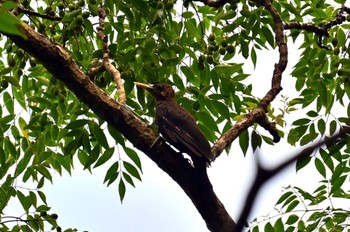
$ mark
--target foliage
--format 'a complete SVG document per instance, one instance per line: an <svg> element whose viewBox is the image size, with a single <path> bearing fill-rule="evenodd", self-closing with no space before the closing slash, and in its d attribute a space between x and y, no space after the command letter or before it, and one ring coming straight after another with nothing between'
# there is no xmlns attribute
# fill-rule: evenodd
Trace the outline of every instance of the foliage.
<svg viewBox="0 0 350 232"><path fill-rule="evenodd" d="M93 61L103 57L102 44L96 32L98 20L98 9L101 4L108 13L104 29L109 41L109 58L121 73L127 96L127 104L137 114L152 118L154 114L154 100L143 91L135 91L133 81L149 83L162 82L172 83L177 89L177 101L194 115L206 137L213 143L236 122L259 104L259 99L252 94L253 87L259 88L259 80L248 80L249 75L243 69L243 62L250 62L255 66L259 61L258 52L276 49L273 20L269 12L254 1L234 1L217 9L206 5L192 2L188 5L180 1L115 1L88 0L42 1L22 0L20 6L7 0L0 8L0 32L22 35L16 26L20 20L30 25L38 31L66 48L85 74L93 67ZM12 218L22 223L8 228L6 217L1 216L0 230L23 231L38 231L50 228L60 230L55 213L48 213L51 209L42 188L47 181L52 182L52 172L72 174L75 161L89 171L103 165L109 165L104 181L108 186L117 181L120 199L124 198L128 186L135 186L135 180L141 180L142 166L137 153L127 146L127 141L120 133L95 116L88 107L67 90L65 86L48 72L33 58L2 34L1 40L0 77L1 83L0 136L0 213L6 208L11 198L18 198L28 218ZM330 136L349 122L350 113L349 100L350 93L349 22L345 22L329 29L330 37L324 37L322 42L328 49L319 46L316 33L297 29L285 30L288 42L302 41L300 47L301 55L291 74L295 79L295 90L300 96L291 100L285 99L286 106L277 113L271 106L268 115L278 126L279 132L292 145L306 145L322 137ZM332 198L350 199L346 183L349 178L349 154L350 144L345 140L319 149L318 153L297 162L296 169L300 170L307 166L314 166L322 178L319 187L311 193L296 186L287 188L276 204L281 215L275 222L269 221L263 226L266 231L292 231L296 228L307 231L330 230L337 231L345 228L350 212L345 209L334 208L329 203ZM274 6L285 22L312 23L319 26L336 18L340 5L330 5L324 1L295 1L272 1ZM241 134L238 142L245 155L250 145L255 151L264 143L271 144L272 140L258 126ZM113 94L115 84L110 74L103 72L90 78L109 95ZM35 189L18 188L16 182L35 183ZM286 121L285 116L293 113L297 108L299 115L293 122ZM301 216L295 211L302 204L304 212L313 212ZM116 152L116 145L124 150L125 156ZM322 204L319 209L310 211L310 207ZM17 18L10 14L10 10L17 11ZM257 231L259 227L252 227L252 231Z"/></svg>

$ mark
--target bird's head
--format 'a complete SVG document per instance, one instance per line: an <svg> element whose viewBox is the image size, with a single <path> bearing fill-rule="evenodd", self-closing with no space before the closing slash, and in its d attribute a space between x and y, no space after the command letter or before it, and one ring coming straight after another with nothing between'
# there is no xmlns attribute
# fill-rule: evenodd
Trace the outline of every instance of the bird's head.
<svg viewBox="0 0 350 232"><path fill-rule="evenodd" d="M146 90L154 96L157 101L171 100L175 100L175 93L171 85L162 83L151 85L138 82L134 82L136 86L137 86Z"/></svg>

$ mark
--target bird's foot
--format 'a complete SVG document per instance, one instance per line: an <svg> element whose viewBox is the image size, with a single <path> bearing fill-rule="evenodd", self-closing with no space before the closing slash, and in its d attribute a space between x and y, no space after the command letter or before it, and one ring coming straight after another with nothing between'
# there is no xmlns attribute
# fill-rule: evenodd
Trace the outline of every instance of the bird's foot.
<svg viewBox="0 0 350 232"><path fill-rule="evenodd" d="M160 136L158 136L152 144L151 143L150 149L152 149L156 143L160 141Z"/></svg>

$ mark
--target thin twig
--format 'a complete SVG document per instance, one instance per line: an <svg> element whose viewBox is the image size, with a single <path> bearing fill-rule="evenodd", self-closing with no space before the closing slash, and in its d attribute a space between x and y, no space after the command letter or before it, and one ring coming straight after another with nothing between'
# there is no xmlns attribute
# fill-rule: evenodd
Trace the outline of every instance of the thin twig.
<svg viewBox="0 0 350 232"><path fill-rule="evenodd" d="M103 7L99 7L99 25L97 29L97 32L102 42L103 48L103 56L102 65L105 69L108 72L112 75L117 87L118 93L118 101L121 105L126 103L126 97L123 83L121 77L120 73L110 61L109 59L108 38L104 33L103 31L104 27L104 23L106 15L106 13Z"/></svg>
<svg viewBox="0 0 350 232"><path fill-rule="evenodd" d="M22 13L26 14L28 16L33 16L37 17L54 21L61 21L62 19L62 17L58 16L45 14L41 14L41 13L24 8L24 6L20 4L19 4L15 10L16 10L15 14Z"/></svg>

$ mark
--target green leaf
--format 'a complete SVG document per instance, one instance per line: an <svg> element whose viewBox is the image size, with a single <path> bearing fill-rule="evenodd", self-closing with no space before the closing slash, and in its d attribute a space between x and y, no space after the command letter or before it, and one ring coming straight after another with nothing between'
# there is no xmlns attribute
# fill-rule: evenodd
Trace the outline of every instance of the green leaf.
<svg viewBox="0 0 350 232"><path fill-rule="evenodd" d="M277 219L274 225L274 230L280 232L286 231L284 229L284 225L281 218Z"/></svg>
<svg viewBox="0 0 350 232"><path fill-rule="evenodd" d="M141 161L139 157L139 156L136 151L130 148L126 147L125 146L124 150L129 158L132 160L141 171L142 173L142 168Z"/></svg>
<svg viewBox="0 0 350 232"><path fill-rule="evenodd" d="M93 133L99 144L103 146L104 148L108 149L109 147L106 137L103 131L98 124L94 124L92 130Z"/></svg>
<svg viewBox="0 0 350 232"><path fill-rule="evenodd" d="M72 21L82 14L82 10L80 7L79 9L66 13L61 21L62 22L70 22Z"/></svg>
<svg viewBox="0 0 350 232"><path fill-rule="evenodd" d="M299 216L298 216L294 214L293 214L289 216L286 222L286 224L291 225L295 223L299 220Z"/></svg>
<svg viewBox="0 0 350 232"><path fill-rule="evenodd" d="M344 172L344 167L342 163L339 163L336 167L332 175L331 182L332 183L334 184Z"/></svg>
<svg viewBox="0 0 350 232"><path fill-rule="evenodd" d="M230 113L227 105L219 101L211 101L213 106L217 112L225 118L228 119L230 119Z"/></svg>
<svg viewBox="0 0 350 232"><path fill-rule="evenodd" d="M64 128L67 129L80 129L87 125L89 125L87 124L91 121L89 120L83 119L79 119L77 120L73 120L67 124L68 125Z"/></svg>
<svg viewBox="0 0 350 232"><path fill-rule="evenodd" d="M14 114L14 102L12 98L8 92L5 92L3 95L5 105L10 114Z"/></svg>
<svg viewBox="0 0 350 232"><path fill-rule="evenodd" d="M124 148L125 146L125 142L123 137L120 132L115 129L109 125L108 124L107 128L109 132L109 133L115 140L117 144L121 144Z"/></svg>
<svg viewBox="0 0 350 232"><path fill-rule="evenodd" d="M334 134L337 128L337 122L334 120L333 119L330 123L329 132L331 137L333 134Z"/></svg>
<svg viewBox="0 0 350 232"><path fill-rule="evenodd" d="M269 28L265 27L264 25L261 29L263 35L266 39L270 46L273 48L275 47L274 36Z"/></svg>
<svg viewBox="0 0 350 232"><path fill-rule="evenodd" d="M254 68L256 68L257 56L254 46L251 51L251 59L254 66Z"/></svg>
<svg viewBox="0 0 350 232"><path fill-rule="evenodd" d="M82 150L78 150L78 158L80 162L84 167L84 169L88 168L89 161L89 157L86 151Z"/></svg>
<svg viewBox="0 0 350 232"><path fill-rule="evenodd" d="M16 194L24 210L28 213L28 211L31 205L31 201L30 203L29 198L26 197L23 193L18 190L17 189Z"/></svg>
<svg viewBox="0 0 350 232"><path fill-rule="evenodd" d="M308 124L311 120L307 118L302 118L300 119L299 119L293 122L292 125L296 125L294 126L300 125L298 126Z"/></svg>
<svg viewBox="0 0 350 232"><path fill-rule="evenodd" d="M131 186L135 187L135 185L132 178L128 173L124 172L122 172L122 175L125 181L126 180Z"/></svg>
<svg viewBox="0 0 350 232"><path fill-rule="evenodd" d="M260 227L256 226L252 229L252 232L259 232L259 228Z"/></svg>
<svg viewBox="0 0 350 232"><path fill-rule="evenodd" d="M30 145L26 150L22 159L20 159L16 167L15 176L16 177L20 175L27 167L27 166L31 159L34 154L35 149Z"/></svg>
<svg viewBox="0 0 350 232"><path fill-rule="evenodd" d="M316 168L321 175L325 178L326 178L326 170L323 162L318 158L315 159L315 164Z"/></svg>
<svg viewBox="0 0 350 232"><path fill-rule="evenodd" d="M298 206L300 202L298 201L300 200L295 200L291 202L288 206L286 210L286 212L290 212Z"/></svg>
<svg viewBox="0 0 350 232"><path fill-rule="evenodd" d="M249 135L247 130L244 130L239 137L239 143L242 150L244 154L245 155L246 155L249 145Z"/></svg>
<svg viewBox="0 0 350 232"><path fill-rule="evenodd" d="M247 59L249 56L249 46L248 41L247 43L244 39L244 41L241 41L241 51L244 58Z"/></svg>
<svg viewBox="0 0 350 232"><path fill-rule="evenodd" d="M52 208L47 206L47 205L41 205L37 207L36 210L38 212L46 212L50 210Z"/></svg>
<svg viewBox="0 0 350 232"><path fill-rule="evenodd" d="M34 192L33 191L29 191L29 197L32 203L32 204L36 209L37 205L37 198Z"/></svg>
<svg viewBox="0 0 350 232"><path fill-rule="evenodd" d="M305 222L301 220L298 222L298 229L301 231L305 231Z"/></svg>
<svg viewBox="0 0 350 232"><path fill-rule="evenodd" d="M275 230L271 223L269 221L264 227L264 232L275 232Z"/></svg>
<svg viewBox="0 0 350 232"><path fill-rule="evenodd" d="M311 161L311 157L309 156L307 156L301 159L298 159L296 165L296 171L298 171L303 168Z"/></svg>
<svg viewBox="0 0 350 232"><path fill-rule="evenodd" d="M6 153L7 154L11 155L12 157L16 157L16 158L18 157L18 153L15 146L9 138L10 137L5 137L4 140L4 150Z"/></svg>
<svg viewBox="0 0 350 232"><path fill-rule="evenodd" d="M43 187L45 182L45 178L43 177L42 176L38 182L37 187L37 189L39 189Z"/></svg>
<svg viewBox="0 0 350 232"><path fill-rule="evenodd" d="M43 192L38 190L38 195L39 193L40 199L44 202L42 203L47 204L46 197L46 196Z"/></svg>
<svg viewBox="0 0 350 232"><path fill-rule="evenodd" d="M63 153L66 155L71 155L75 154L76 151L78 147L80 147L82 144L81 137L82 137L81 135L83 134L80 134L80 135L71 141L67 143L63 149ZM79 132L81 133L81 131L77 131Z"/></svg>
<svg viewBox="0 0 350 232"><path fill-rule="evenodd" d="M190 11L185 11L182 15L182 16L184 19L188 19L193 17L194 13Z"/></svg>
<svg viewBox="0 0 350 232"><path fill-rule="evenodd" d="M252 148L254 153L256 149L261 146L262 140L260 135L254 130L253 129L251 136L251 142Z"/></svg>
<svg viewBox="0 0 350 232"><path fill-rule="evenodd" d="M34 167L36 168L35 169L42 175L52 183L52 177L50 173L47 168L43 165L38 165Z"/></svg>
<svg viewBox="0 0 350 232"><path fill-rule="evenodd" d="M343 175L336 179L331 187L331 193L335 193L337 190L341 188L341 187L344 183L348 176L347 175Z"/></svg>
<svg viewBox="0 0 350 232"><path fill-rule="evenodd" d="M318 87L318 92L321 99L322 104L323 106L327 106L327 102L328 100L327 95L328 97L327 92L328 92L327 89L326 84L325 86L324 82L320 81Z"/></svg>
<svg viewBox="0 0 350 232"><path fill-rule="evenodd" d="M322 136L325 132L326 126L326 125L325 121L321 118L318 122L317 126L318 124L318 129Z"/></svg>
<svg viewBox="0 0 350 232"><path fill-rule="evenodd" d="M216 71L218 73L225 74L223 75L229 76L233 75L235 73L239 73L242 69L243 64L227 64L223 65L219 64L221 65L216 65L213 70L214 71Z"/></svg>
<svg viewBox="0 0 350 232"><path fill-rule="evenodd" d="M129 162L123 161L123 165L124 167L128 172L130 174L141 181L141 177L137 169L131 164Z"/></svg>
<svg viewBox="0 0 350 232"><path fill-rule="evenodd" d="M286 3L281 2L281 4L282 4L284 8L286 8L287 11L295 15L295 16L299 16L300 15L300 11L296 8L292 5L294 4Z"/></svg>
<svg viewBox="0 0 350 232"><path fill-rule="evenodd" d="M106 149L101 157L99 158L94 166L94 168L96 168L102 165L108 161L113 156L114 152L114 147L113 147Z"/></svg>
<svg viewBox="0 0 350 232"><path fill-rule="evenodd" d="M294 193L290 191L289 191L285 193L278 199L278 200L276 204L276 205L280 204L284 201L290 196Z"/></svg>
<svg viewBox="0 0 350 232"><path fill-rule="evenodd" d="M213 118L209 113L200 111L201 112L197 112L197 114L196 114L200 122L202 122L205 126L213 131L219 132L217 124Z"/></svg>
<svg viewBox="0 0 350 232"><path fill-rule="evenodd" d="M307 144L317 138L318 134L319 133L311 132L310 133L303 136L300 141L300 145L303 146Z"/></svg>
<svg viewBox="0 0 350 232"><path fill-rule="evenodd" d="M10 1L6 1L2 3L2 8L8 10L12 10L19 5L15 2Z"/></svg>
<svg viewBox="0 0 350 232"><path fill-rule="evenodd" d="M123 179L120 179L119 185L118 188L120 198L121 202L122 202L125 196L126 190L126 189Z"/></svg>
<svg viewBox="0 0 350 232"><path fill-rule="evenodd" d="M20 30L21 26L22 28L21 21L13 15L1 9L0 10L0 23L1 21L0 28L0 32L7 34L17 35L23 37L21 38L26 38L26 35Z"/></svg>
<svg viewBox="0 0 350 232"><path fill-rule="evenodd" d="M337 34L338 44L345 44L346 40L346 36L347 37L344 31L341 27L338 27ZM345 1L344 2L345 4Z"/></svg>
<svg viewBox="0 0 350 232"><path fill-rule="evenodd" d="M307 112L307 116L312 117L316 117L320 115L315 111L311 110Z"/></svg>
<svg viewBox="0 0 350 232"><path fill-rule="evenodd" d="M7 81L14 86L19 87L21 87L19 83L18 79L13 76L9 76L5 75L7 76L3 76L6 81Z"/></svg>
<svg viewBox="0 0 350 232"><path fill-rule="evenodd" d="M104 183L108 182L107 186L111 185L110 184L114 182L118 175L119 171L119 162L118 161L114 163L113 163L107 171L107 172L104 179Z"/></svg>

